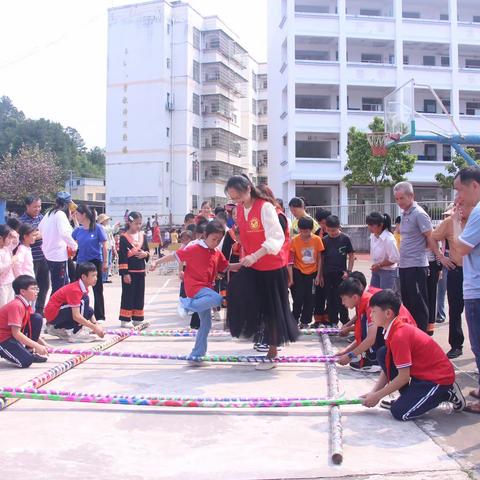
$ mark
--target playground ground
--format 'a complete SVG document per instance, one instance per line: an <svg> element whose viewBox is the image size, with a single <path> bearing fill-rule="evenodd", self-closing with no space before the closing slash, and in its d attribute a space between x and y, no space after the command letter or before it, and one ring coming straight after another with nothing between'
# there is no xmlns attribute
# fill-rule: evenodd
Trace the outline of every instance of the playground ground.
<svg viewBox="0 0 480 480"><path fill-rule="evenodd" d="M456 480L480 477L479 417L469 413L447 414L446 409L439 409L414 422L402 423L395 421L388 411L379 408L369 409L356 405L342 407L343 420L344 460L342 465L332 465L329 453L329 417L327 407L311 408L228 411L62 403L21 399L0 413L0 479L16 480L32 477L37 480L100 479L120 478L124 480L177 479L294 479L327 478L378 479L431 479ZM102 357L97 356L67 372L44 387L81 392L139 394L170 394L204 396L327 396L326 369L320 364L287 364L270 371L256 371L252 364L216 364L203 368L189 368L184 362ZM155 273L147 277L146 316L153 328L183 328L187 326L176 314L178 280L173 276L162 276ZM184 354L190 352L192 338L161 338L136 336L111 347L113 351L125 351ZM1 386L18 386L50 367L66 359L67 355L51 355L48 364L35 364L29 369L19 370L0 361ZM376 377L352 371L347 367L339 367L340 390L349 398L368 392ZM479 382L467 340L464 355L454 361L457 371L457 379L466 395ZM214 337L209 344L209 353L255 354L249 342ZM106 286L107 327L116 327L120 295L119 279ZM322 353L316 336L304 336L296 343L284 348L282 353L294 355ZM434 337L447 350L448 324L441 324ZM357 265L362 271L368 272L368 264L362 256ZM73 347L59 340L51 339L52 346ZM332 338L335 347L346 341ZM80 348L88 349L92 344L80 344Z"/></svg>

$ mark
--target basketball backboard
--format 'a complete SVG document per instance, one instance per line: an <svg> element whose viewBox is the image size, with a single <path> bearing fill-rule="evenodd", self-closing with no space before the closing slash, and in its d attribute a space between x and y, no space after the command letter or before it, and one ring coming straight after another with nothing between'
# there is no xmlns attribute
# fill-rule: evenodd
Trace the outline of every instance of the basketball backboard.
<svg viewBox="0 0 480 480"><path fill-rule="evenodd" d="M412 79L407 82L389 94L384 99L384 113L385 133L391 134L388 143L395 141L401 141L415 135L415 109L414 105L415 85L414 80Z"/></svg>

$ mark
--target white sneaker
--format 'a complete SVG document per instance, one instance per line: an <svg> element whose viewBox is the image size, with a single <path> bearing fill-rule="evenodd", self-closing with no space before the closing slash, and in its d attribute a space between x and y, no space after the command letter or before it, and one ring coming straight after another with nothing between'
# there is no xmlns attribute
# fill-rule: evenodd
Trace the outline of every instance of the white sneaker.
<svg viewBox="0 0 480 480"><path fill-rule="evenodd" d="M145 322L143 320L141 321L132 321L134 327L141 325Z"/></svg>
<svg viewBox="0 0 480 480"><path fill-rule="evenodd" d="M91 335L89 331L82 327L80 330L73 334L73 330L69 330L68 333L68 342L73 343L90 343L96 341L96 337L93 335Z"/></svg>
<svg viewBox="0 0 480 480"><path fill-rule="evenodd" d="M46 333L50 335L55 336L61 339L67 339L68 337L68 332L64 329L59 329L55 328L53 324L47 324L45 328L45 333Z"/></svg>
<svg viewBox="0 0 480 480"><path fill-rule="evenodd" d="M105 323L106 319L97 319L97 323L101 324Z"/></svg>
<svg viewBox="0 0 480 480"><path fill-rule="evenodd" d="M132 325L130 324L133 322L127 321L120 321L120 324L121 328L131 328Z"/></svg>
<svg viewBox="0 0 480 480"><path fill-rule="evenodd" d="M255 370L268 370L273 369L277 367L277 365L275 362L265 361L267 362L262 362L258 363L255 367Z"/></svg>
<svg viewBox="0 0 480 480"><path fill-rule="evenodd" d="M189 315L187 310L183 307L183 305L179 302L177 306L177 313L182 319L186 319Z"/></svg>

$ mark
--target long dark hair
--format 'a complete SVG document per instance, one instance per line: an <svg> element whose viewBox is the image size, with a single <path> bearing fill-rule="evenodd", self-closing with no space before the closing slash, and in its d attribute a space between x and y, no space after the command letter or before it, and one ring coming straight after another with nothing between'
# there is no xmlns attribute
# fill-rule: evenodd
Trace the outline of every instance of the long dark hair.
<svg viewBox="0 0 480 480"><path fill-rule="evenodd" d="M366 225L382 225L382 232L386 230L391 232L391 227L392 223L391 218L387 213L382 214L378 212L371 212L366 218Z"/></svg>
<svg viewBox="0 0 480 480"><path fill-rule="evenodd" d="M95 214L87 205L81 204L80 204L77 209L78 212L82 214L86 215L89 221L89 229L90 231L94 231L96 227L96 221Z"/></svg>
<svg viewBox="0 0 480 480"><path fill-rule="evenodd" d="M19 239L19 243L15 248L12 253L15 255L17 253L19 246L23 243L25 236L29 235L34 232L36 228L29 224L25 223L21 223L19 228L18 231Z"/></svg>
<svg viewBox="0 0 480 480"><path fill-rule="evenodd" d="M250 187L250 194L252 198L257 199L261 199L269 202L275 205L275 201L273 197L268 196L252 183L250 179L245 175L234 175L228 180L224 190L226 192L231 188L239 192L245 193L248 191L248 187Z"/></svg>

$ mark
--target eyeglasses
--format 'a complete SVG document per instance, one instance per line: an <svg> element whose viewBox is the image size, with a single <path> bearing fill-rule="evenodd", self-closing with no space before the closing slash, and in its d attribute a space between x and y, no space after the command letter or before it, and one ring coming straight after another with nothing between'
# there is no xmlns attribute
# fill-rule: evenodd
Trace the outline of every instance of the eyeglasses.
<svg viewBox="0 0 480 480"><path fill-rule="evenodd" d="M35 292L39 292L39 288L36 286L32 286L28 288L28 290L35 291Z"/></svg>

